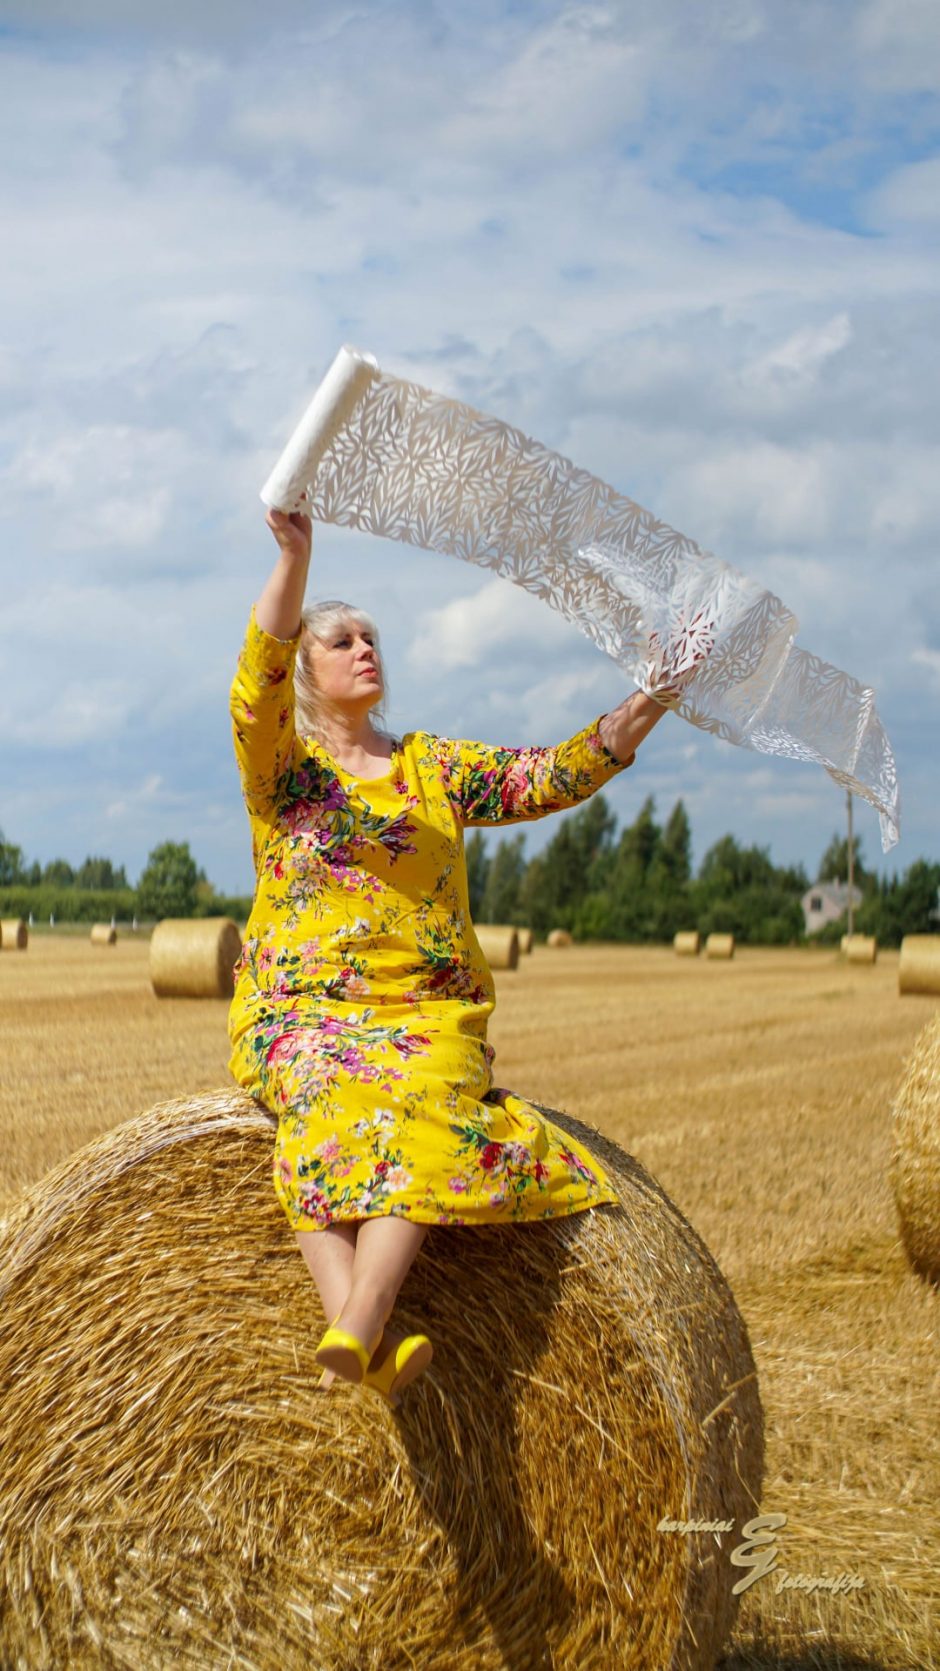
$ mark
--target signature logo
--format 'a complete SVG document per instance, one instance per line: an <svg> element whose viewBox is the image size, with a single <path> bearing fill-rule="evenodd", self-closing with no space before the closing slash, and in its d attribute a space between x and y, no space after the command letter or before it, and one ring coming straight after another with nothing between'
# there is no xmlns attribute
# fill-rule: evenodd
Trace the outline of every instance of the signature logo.
<svg viewBox="0 0 940 1671"><path fill-rule="evenodd" d="M865 1580L862 1575L843 1572L834 1577L790 1572L777 1566L777 1533L787 1524L787 1515L778 1513L771 1513L752 1518L741 1529L743 1540L729 1554L730 1562L737 1567L751 1569L733 1585L732 1594L742 1593L772 1572L779 1573L775 1594L791 1588L809 1592L828 1591L833 1594L850 1592L864 1588ZM710 1520L678 1521L663 1517L656 1527L660 1532L687 1535L698 1533L722 1534L734 1531L734 1520Z"/></svg>

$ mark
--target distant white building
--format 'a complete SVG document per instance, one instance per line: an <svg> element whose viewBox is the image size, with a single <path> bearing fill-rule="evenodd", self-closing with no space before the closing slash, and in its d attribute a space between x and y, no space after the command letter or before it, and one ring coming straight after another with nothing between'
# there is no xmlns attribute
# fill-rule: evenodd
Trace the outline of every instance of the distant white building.
<svg viewBox="0 0 940 1671"><path fill-rule="evenodd" d="M815 883L802 897L801 904L804 916L805 933L809 936L843 916L848 908L850 891L847 882L829 881ZM857 907L862 903L863 897L861 890L855 886L851 889L853 906Z"/></svg>

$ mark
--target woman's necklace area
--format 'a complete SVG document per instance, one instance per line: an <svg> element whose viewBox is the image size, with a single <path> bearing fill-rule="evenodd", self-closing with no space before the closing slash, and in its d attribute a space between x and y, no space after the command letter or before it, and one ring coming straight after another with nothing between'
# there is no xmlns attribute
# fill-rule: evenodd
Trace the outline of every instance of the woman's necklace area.
<svg viewBox="0 0 940 1671"><path fill-rule="evenodd" d="M361 783L378 782L391 774L400 746L398 738L392 738L390 756L375 756L367 760L359 770L346 764L339 756L326 751L333 763L343 776ZM375 772L374 767L384 764L384 771Z"/></svg>

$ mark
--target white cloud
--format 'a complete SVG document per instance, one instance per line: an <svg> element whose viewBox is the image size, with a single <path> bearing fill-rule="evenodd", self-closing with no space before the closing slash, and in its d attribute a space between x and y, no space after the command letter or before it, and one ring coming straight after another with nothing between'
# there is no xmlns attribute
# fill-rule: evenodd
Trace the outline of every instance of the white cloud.
<svg viewBox="0 0 940 1671"><path fill-rule="evenodd" d="M856 9L854 33L860 56L870 82L898 89L923 90L935 94L940 80L940 11L933 0L868 0L867 4Z"/></svg>
<svg viewBox="0 0 940 1671"><path fill-rule="evenodd" d="M760 386L783 380L814 385L825 362L848 345L852 338L852 329L847 313L841 312L819 325L804 327L791 334L782 342L761 355L743 370L743 380Z"/></svg>
<svg viewBox="0 0 940 1671"><path fill-rule="evenodd" d="M940 689L940 650L926 647L917 647L911 651L910 660L916 665L926 668L930 676Z"/></svg>
<svg viewBox="0 0 940 1671"><path fill-rule="evenodd" d="M6 737L18 753L16 797L3 828L30 851L47 839L51 754L65 737L97 800L65 795L56 817L80 847L103 805L125 804L121 831L144 852L161 793L183 796L178 816L201 828L231 886L242 880L248 852L228 748L225 687L247 611L273 554L257 490L341 340L374 350L383 365L515 422L776 590L802 617L801 643L876 684L890 734L897 728L906 824L932 842L938 805L922 732L904 731L915 678L932 686L934 663L918 661L935 565L938 329L933 231L937 164L906 91L936 85L939 9L907 0L781 8L770 0L661 0L512 9L493 0L444 8L292 4L130 8L109 0L20 5L25 35L0 42L0 204L7 253L0 279L0 481L9 572L0 627ZM505 580L474 582L452 561L318 529L311 590L354 594L380 618L402 721L546 742L619 698L616 670L570 624ZM688 780L702 839L733 824L763 840L822 848L810 813L775 811L745 785L739 753L670 725L644 758L642 775L616 789L625 809L647 779L666 798ZM37 720L36 665L56 675ZM844 230L867 212L879 237ZM100 742L116 765L106 782Z"/></svg>
<svg viewBox="0 0 940 1671"><path fill-rule="evenodd" d="M508 653L528 662L572 645L578 631L539 600L508 580L495 577L475 592L458 597L447 604L418 615L415 635L406 652L410 665L417 670L432 672L436 677L462 669L479 669L495 662L505 663Z"/></svg>
<svg viewBox="0 0 940 1671"><path fill-rule="evenodd" d="M500 161L510 155L524 171L543 169L547 158L565 158L619 131L627 120L643 118L650 81L641 46L626 38L615 9L596 5L568 6L524 39L519 50L493 77L479 86L454 118L444 126L441 137L446 149L468 156Z"/></svg>
<svg viewBox="0 0 940 1671"><path fill-rule="evenodd" d="M940 158L933 157L908 164L894 171L872 192L868 200L868 213L873 225L884 227L894 227L909 224L914 226L935 227L940 223Z"/></svg>
<svg viewBox="0 0 940 1671"><path fill-rule="evenodd" d="M117 821L126 818L131 808L139 810L141 806L152 809L159 800L163 786L163 780L160 774L154 773L147 776L136 789L107 803L104 809L104 815L107 819Z"/></svg>

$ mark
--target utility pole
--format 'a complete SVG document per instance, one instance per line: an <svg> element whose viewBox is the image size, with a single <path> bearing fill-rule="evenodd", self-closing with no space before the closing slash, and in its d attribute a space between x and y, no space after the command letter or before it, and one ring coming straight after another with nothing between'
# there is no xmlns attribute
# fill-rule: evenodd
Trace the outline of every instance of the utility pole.
<svg viewBox="0 0 940 1671"><path fill-rule="evenodd" d="M848 934L852 936L854 929L854 854L852 793L847 789L848 856L847 860L848 880L848 893L847 920Z"/></svg>

